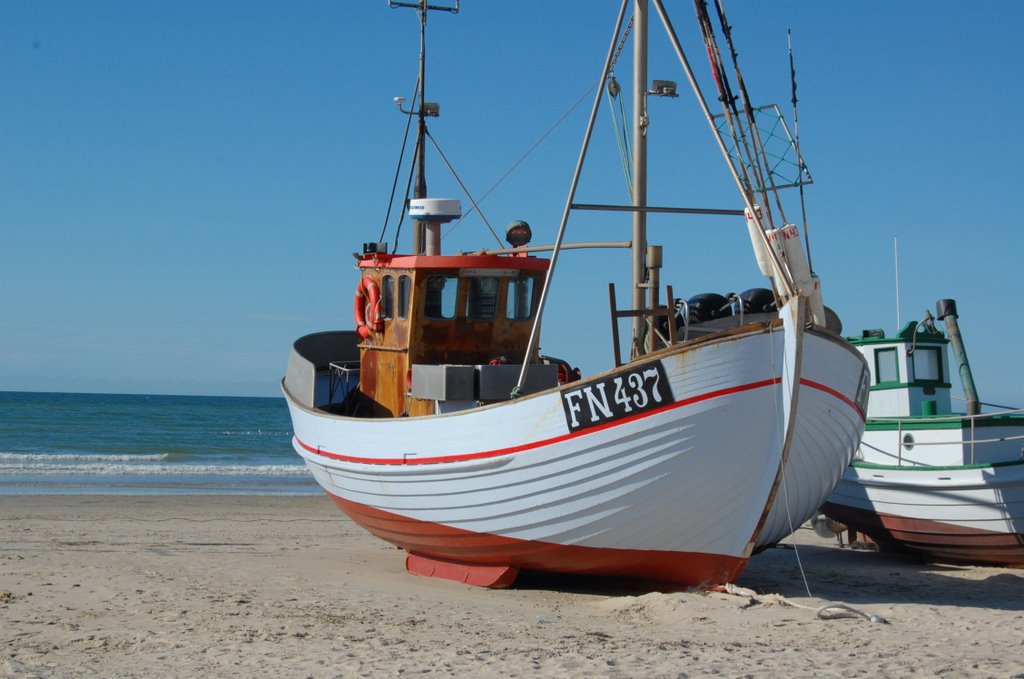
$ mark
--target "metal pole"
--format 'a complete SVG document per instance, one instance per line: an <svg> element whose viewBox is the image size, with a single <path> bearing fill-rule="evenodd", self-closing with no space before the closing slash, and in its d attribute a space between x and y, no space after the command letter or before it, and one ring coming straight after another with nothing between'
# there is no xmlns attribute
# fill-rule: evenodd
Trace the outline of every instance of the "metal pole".
<svg viewBox="0 0 1024 679"><path fill-rule="evenodd" d="M956 362L967 404L967 414L971 416L980 414L980 402L958 324L957 310L955 301L951 299L945 299L937 301L936 308L936 316L945 323L950 342Z"/></svg>
<svg viewBox="0 0 1024 679"><path fill-rule="evenodd" d="M421 26L421 44L419 66L419 97L418 120L417 153L417 173L414 191L414 199L427 198L427 187L425 175L425 150L426 128L424 108L425 102L425 34L427 18L427 9L425 0L422 1L420 10ZM421 220L415 220L414 225L414 250L416 254L424 254L426 247L425 226Z"/></svg>
<svg viewBox="0 0 1024 679"><path fill-rule="evenodd" d="M647 69L648 0L634 0L634 86L633 117L634 121L633 138L633 204L637 209L633 216L632 241L632 308L638 310L647 309L646 289L645 285L647 277L645 257L647 243L646 226L646 213L642 208L646 207L647 193L647 120L646 99ZM633 320L633 355L644 353L646 334L646 318L636 316Z"/></svg>
<svg viewBox="0 0 1024 679"><path fill-rule="evenodd" d="M531 355L537 345L540 323L546 303L554 270L561 249L565 231L594 127L603 93L599 88L595 97L575 168L569 192L564 207L551 258L532 327L518 381L511 396L517 397L521 394ZM605 83L611 65L615 47L622 25L624 15L629 0L623 0L614 30L611 44L598 83Z"/></svg>
<svg viewBox="0 0 1024 679"><path fill-rule="evenodd" d="M895 279L895 292L896 314L896 331L898 332L902 329L901 324L900 301L899 269L898 250L898 237L894 235L894 257Z"/></svg>

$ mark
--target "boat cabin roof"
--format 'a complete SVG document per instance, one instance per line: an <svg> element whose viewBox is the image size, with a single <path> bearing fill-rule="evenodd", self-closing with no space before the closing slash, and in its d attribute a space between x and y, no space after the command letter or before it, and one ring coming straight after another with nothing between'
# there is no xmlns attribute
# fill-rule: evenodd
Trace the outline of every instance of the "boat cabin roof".
<svg viewBox="0 0 1024 679"><path fill-rule="evenodd" d="M458 255L411 255L374 253L361 256L358 262L360 268L381 269L385 268L422 270L429 269L478 269L500 276L502 271L547 271L549 264L549 259L518 255L462 254Z"/></svg>
<svg viewBox="0 0 1024 679"><path fill-rule="evenodd" d="M884 331L880 329L869 329L863 330L860 336L846 338L853 345L864 345L888 343L893 344L901 344L909 342L946 344L948 340L942 332L936 328L930 328L916 321L910 321L894 336L886 337Z"/></svg>

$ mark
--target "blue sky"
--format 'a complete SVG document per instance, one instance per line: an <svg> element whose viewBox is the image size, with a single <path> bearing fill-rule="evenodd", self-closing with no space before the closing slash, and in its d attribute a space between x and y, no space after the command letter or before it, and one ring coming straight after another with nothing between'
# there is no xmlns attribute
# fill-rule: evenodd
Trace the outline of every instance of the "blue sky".
<svg viewBox="0 0 1024 679"><path fill-rule="evenodd" d="M353 253L380 236L405 123L391 99L411 96L416 78L418 27L415 11L388 9L386 1L0 1L0 389L276 396L292 340L311 331L352 327ZM1024 3L1001 1L968 6L951 0L859 3L731 0L727 4L749 90L757 103L778 103L790 117L786 28L793 30L799 86L801 144L816 183L807 190L812 256L828 304L840 314L848 335L873 326L895 330L894 236L900 244L900 320L919 318L941 298L954 297L982 401L1023 406L1024 362L1014 348L1024 333L1019 301L1024 224L1019 203L1019 163L1024 154L1019 27L1024 21ZM432 13L429 20L427 98L442 105L431 132L474 196L481 197L590 87L599 75L618 3L578 0L501 2L466 0L459 15ZM621 251L571 252L561 258L541 343L544 353L566 358L589 374L609 367L607 282L626 288L628 259ZM650 204L734 208L739 203L686 92L678 99L652 101ZM649 241L666 246L664 278L680 296L761 287L741 219L660 217L651 219ZM538 244L554 238L590 104L589 97L482 202L484 214L499 233L513 218L530 221ZM625 202L626 191L605 108L577 199L587 202ZM626 240L629 221L580 212L571 219L567 240ZM698 75L708 74L690 3L667 3ZM488 247L494 240L474 215L447 234L444 249ZM651 78L684 81L659 32L653 23ZM434 154L428 177L431 195L468 200ZM627 55L618 71L624 81L630 73Z"/></svg>

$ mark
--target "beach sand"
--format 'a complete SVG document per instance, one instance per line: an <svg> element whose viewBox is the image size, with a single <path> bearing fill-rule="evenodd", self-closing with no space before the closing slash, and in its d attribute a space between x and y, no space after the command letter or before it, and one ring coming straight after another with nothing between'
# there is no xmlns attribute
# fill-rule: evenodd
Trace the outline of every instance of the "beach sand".
<svg viewBox="0 0 1024 679"><path fill-rule="evenodd" d="M0 641L0 677L173 677L542 676L661 677L688 676L1024 676L1024 570L923 564L911 556L842 549L805 527L786 541L798 547L770 549L754 558L737 585L756 591L756 596L721 593L636 593L591 579L527 575L513 589L493 591L404 573L404 553L370 536L350 522L326 498L220 497L0 497ZM822 619L815 609L839 602L867 615L883 616L887 622L873 622L862 616ZM814 598L807 596L800 562Z"/></svg>

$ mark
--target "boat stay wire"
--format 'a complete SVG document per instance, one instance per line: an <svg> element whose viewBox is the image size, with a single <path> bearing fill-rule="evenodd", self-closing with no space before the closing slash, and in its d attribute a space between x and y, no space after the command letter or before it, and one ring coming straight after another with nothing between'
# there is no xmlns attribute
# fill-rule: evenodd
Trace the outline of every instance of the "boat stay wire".
<svg viewBox="0 0 1024 679"><path fill-rule="evenodd" d="M741 126L743 138L743 149L746 155L750 173L757 181L758 192L762 195L761 206L766 213L769 226L773 223L770 206L770 201L767 191L772 189L781 222L786 222L778 192L773 189L773 175L764 151L764 145L755 116L755 111L746 88L745 82L738 61L738 55L732 37L732 28L726 17L724 8L720 0L715 0L716 13L722 33L728 47L742 107L742 119L746 123ZM714 42L715 38L712 30L710 39ZM732 111L736 111L735 100Z"/></svg>
<svg viewBox="0 0 1024 679"><path fill-rule="evenodd" d="M720 151L731 173L746 209L759 227L761 242L780 276L776 282L786 297L792 296L797 291L791 274L768 243L767 234L763 226L762 216L755 207L753 192L749 184L745 183L741 171L733 160L727 147L721 130L718 126L684 51L674 27L665 10L662 0L653 0L655 6L674 50L705 118L714 136Z"/></svg>
<svg viewBox="0 0 1024 679"><path fill-rule="evenodd" d="M695 6L702 35L708 56L713 78L723 107L723 114L729 134L738 153L741 149L748 150L743 126L739 123L740 117L736 104L737 98L733 93L721 56L707 10L706 4L701 0L695 0ZM730 158L730 163L740 178L743 186L748 190L753 183L748 173L748 162L732 163Z"/></svg>
<svg viewBox="0 0 1024 679"><path fill-rule="evenodd" d="M748 145L746 150L752 173L757 179L763 198L763 210L768 208L769 200L766 192L770 183L773 183L773 175L764 151L764 144L755 118L755 114L738 61L738 55L732 37L732 28L727 19L721 0L715 0L716 12L723 36L727 44L743 107L743 113L749 135L753 148ZM786 222L778 192L773 190L773 195L775 199L781 222Z"/></svg>
<svg viewBox="0 0 1024 679"><path fill-rule="evenodd" d="M613 125L613 129L618 147L628 194L631 199L633 195L632 160L632 151L628 131L627 116L625 111L623 98L619 96L621 89L613 73L610 72L606 90L609 101L609 109Z"/></svg>
<svg viewBox="0 0 1024 679"><path fill-rule="evenodd" d="M403 206L407 206L409 202L413 179L416 174L416 170L419 163L419 146L422 142L422 138L418 135L416 148L412 156L410 168L406 183L404 194ZM399 213L396 228L395 238L392 252L397 252L399 245L402 224L404 219L405 212L404 208Z"/></svg>
<svg viewBox="0 0 1024 679"><path fill-rule="evenodd" d="M540 295L518 380L510 395L513 399L522 395L530 357L538 342L539 328L549 293L554 270L559 256L567 225L592 135L603 92L598 91L594 98L566 200L548 267ZM622 29L626 8L632 0L623 0L614 28L613 36L600 76L595 83L595 87L605 81L610 70L614 55L616 40Z"/></svg>
<svg viewBox="0 0 1024 679"><path fill-rule="evenodd" d="M768 159L764 141L761 137L761 131L756 120L756 110L748 94L743 76L738 61L738 56L732 37L732 27L728 22L722 0L715 0L716 10L722 31L728 45L733 66L744 107L744 112L750 133L753 138L755 151L754 156L756 160L755 171L761 182L761 192L764 197L763 203L768 204L768 197L767 192L771 191L779 213L779 217L783 224L788 223L775 180L775 172Z"/></svg>
<svg viewBox="0 0 1024 679"><path fill-rule="evenodd" d="M396 170L394 178L385 218L381 233L378 241L383 242L385 237L393 208L395 195L399 178L401 174L401 169L412 123L412 116L407 114L407 124L405 130L398 160L396 166ZM398 224L396 226L396 239L395 248L397 248L398 232L400 232L402 217L400 213ZM411 100L415 102L417 98L419 90L419 80L417 79L416 86ZM408 195L408 186L405 194Z"/></svg>
<svg viewBox="0 0 1024 679"><path fill-rule="evenodd" d="M430 132L426 130L426 135L430 140L438 154L445 164L467 197L473 205L473 207L480 215L480 216L500 247L502 243L500 238L491 225L484 214L478 203L473 197L451 164Z"/></svg>
<svg viewBox="0 0 1024 679"><path fill-rule="evenodd" d="M632 153L628 122L624 106L624 100L620 97L621 89L614 73L614 68L625 46L635 22L635 16L632 16L627 25L612 60L607 78L606 90L609 101L609 110L613 123L613 129L618 146L628 193L631 200L633 196ZM618 103L618 111L614 105Z"/></svg>
<svg viewBox="0 0 1024 679"><path fill-rule="evenodd" d="M546 139L586 98L594 89L596 84L591 86L578 97L575 101L498 179L480 197L478 202L481 202L509 177L526 158L543 143ZM450 228L445 233L446 237L475 210L472 208L464 213L461 218L453 222Z"/></svg>

